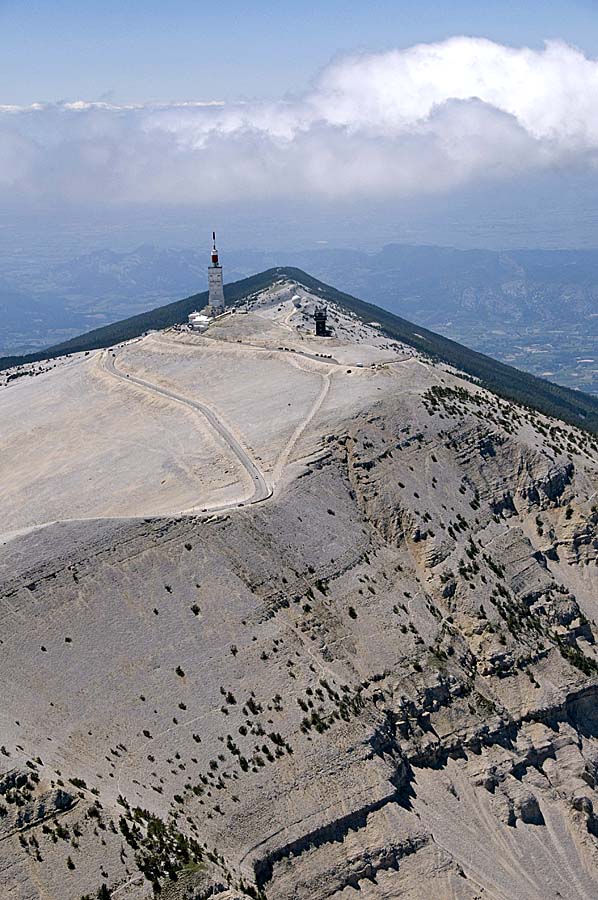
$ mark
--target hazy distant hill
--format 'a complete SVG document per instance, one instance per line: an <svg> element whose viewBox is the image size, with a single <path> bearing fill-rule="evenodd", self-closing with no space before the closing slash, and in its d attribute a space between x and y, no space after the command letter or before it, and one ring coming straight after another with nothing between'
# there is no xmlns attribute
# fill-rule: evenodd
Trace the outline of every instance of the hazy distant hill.
<svg viewBox="0 0 598 900"><path fill-rule="evenodd" d="M83 302L86 297L106 301L110 296L116 301L133 300L138 303L140 298L172 296L192 289L205 281L206 257L202 258L198 252L185 250L161 249L147 245L143 245L130 253L120 253L105 249L82 256L74 260L53 267L47 274L47 286L50 290L61 291L70 297L79 296Z"/></svg>
<svg viewBox="0 0 598 900"><path fill-rule="evenodd" d="M503 326L506 320L535 325L540 319L545 325L559 323L574 324L598 314L598 251L560 251L524 250L501 253L482 250L459 250L450 248L400 245L391 244L376 254L321 251L310 255L311 270L316 271L320 259L336 282L350 280L352 289L382 304L393 311L412 316L425 324L436 325L450 321L468 326L482 319L489 326Z"/></svg>
<svg viewBox="0 0 598 900"><path fill-rule="evenodd" d="M203 287L206 280L205 263L198 253L181 250L163 250L148 246L142 246L129 253L119 253L109 250L100 250L45 269L39 274L25 276L19 284L19 291L12 289L0 290L0 352L28 352L71 337L81 332L109 323Z"/></svg>
<svg viewBox="0 0 598 900"><path fill-rule="evenodd" d="M344 249L322 249L295 252L245 251L228 253L226 260L227 281L276 264L299 266L402 315L408 315L425 324L436 325L450 321L468 326L482 318L487 325L502 326L506 319L521 323L574 324L598 313L598 251L519 250L502 253L484 250L461 250L445 247L389 244L378 253ZM53 267L45 275L45 290L78 300L83 307L93 299L109 309L110 303L176 296L205 285L206 256L194 250L167 250L144 245L129 253L101 250Z"/></svg>
<svg viewBox="0 0 598 900"><path fill-rule="evenodd" d="M410 314L426 324L436 324L449 320L469 325L481 315L487 324L503 325L505 316L517 322L576 323L598 313L598 251L525 250L502 252L482 250L462 250L445 247L390 244L377 253L348 249L321 249L293 252L259 251L234 251L225 256L227 281L279 263L305 268L363 296L401 314ZM116 303L131 302L138 304L152 297L173 297L205 285L206 255L190 249L165 249L144 245L129 253L100 250L48 268L27 284L29 294L62 296L83 310L99 304L108 311Z"/></svg>

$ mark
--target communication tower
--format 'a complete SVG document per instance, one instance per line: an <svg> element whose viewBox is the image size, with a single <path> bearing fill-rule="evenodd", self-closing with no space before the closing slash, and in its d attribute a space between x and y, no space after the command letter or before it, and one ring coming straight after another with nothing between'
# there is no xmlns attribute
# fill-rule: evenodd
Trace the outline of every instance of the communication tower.
<svg viewBox="0 0 598 900"><path fill-rule="evenodd" d="M219 263L219 255L216 245L215 232L213 232L213 244L211 254L211 263L208 269L209 307L210 315L215 316L222 314L225 309L225 303L223 289L223 278L222 267Z"/></svg>

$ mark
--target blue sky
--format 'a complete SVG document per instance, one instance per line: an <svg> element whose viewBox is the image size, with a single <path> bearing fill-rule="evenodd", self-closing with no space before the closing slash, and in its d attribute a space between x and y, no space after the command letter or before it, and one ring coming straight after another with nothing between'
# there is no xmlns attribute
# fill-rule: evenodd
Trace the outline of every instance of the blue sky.
<svg viewBox="0 0 598 900"><path fill-rule="evenodd" d="M425 0L365 0L359 3L322 0L317 3L225 0L211 3L186 0L78 0L0 0L0 104L25 104L39 100L109 99L117 103L195 99L270 99L305 90L321 68L338 54L357 51L375 52L438 40L457 34L482 36L504 44L540 47L545 38L560 38L581 48L588 56L598 55L598 19L596 2L538 0L476 0L449 3Z"/></svg>
<svg viewBox="0 0 598 900"><path fill-rule="evenodd" d="M39 214L50 214L68 230L70 221L112 221L116 229L150 215L152 223L165 221L174 209L181 221L197 215L209 222L244 222L247 246L263 225L276 240L285 214L298 235L312 233L314 220L331 223L325 237L333 242L336 220L360 241L367 220L371 240L438 239L437 221L451 243L451 220L489 243L568 245L581 234L585 245L598 245L598 0L462 0L453 3L425 0L321 0L317 3L165 0L0 0L0 232L28 219L33 236Z"/></svg>

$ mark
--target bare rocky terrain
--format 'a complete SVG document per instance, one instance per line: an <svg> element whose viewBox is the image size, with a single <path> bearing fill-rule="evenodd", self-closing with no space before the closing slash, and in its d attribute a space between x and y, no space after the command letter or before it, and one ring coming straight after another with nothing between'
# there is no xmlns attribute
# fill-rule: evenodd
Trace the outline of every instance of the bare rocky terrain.
<svg viewBox="0 0 598 900"><path fill-rule="evenodd" d="M0 895L11 900L79 900L89 898L191 900L257 898L296 900L405 898L409 900L589 900L598 896L598 570L598 442L591 435L490 394L470 381L329 306L335 336L317 341L311 332L314 297L293 285L282 284L214 323L204 336L171 329L117 347L43 365L0 386L0 590L1 594Z"/></svg>

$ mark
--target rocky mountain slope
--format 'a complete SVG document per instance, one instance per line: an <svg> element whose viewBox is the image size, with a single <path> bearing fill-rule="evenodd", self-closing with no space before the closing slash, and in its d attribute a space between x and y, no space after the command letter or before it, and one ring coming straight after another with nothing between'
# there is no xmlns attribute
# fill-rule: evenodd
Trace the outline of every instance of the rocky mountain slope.
<svg viewBox="0 0 598 900"><path fill-rule="evenodd" d="M367 898L532 900L594 898L598 883L597 554L598 443L592 435L500 398L328 303L336 335L317 342L310 333L314 296L302 286L283 282L255 296L249 313L224 316L202 337L171 330L104 351L49 363L39 375L9 381L0 389L3 532L0 542L2 728L0 739L0 885L10 900L78 900L82 897L305 900ZM251 480L256 469L269 490L265 496ZM207 406L222 430L215 426L193 402Z"/></svg>

